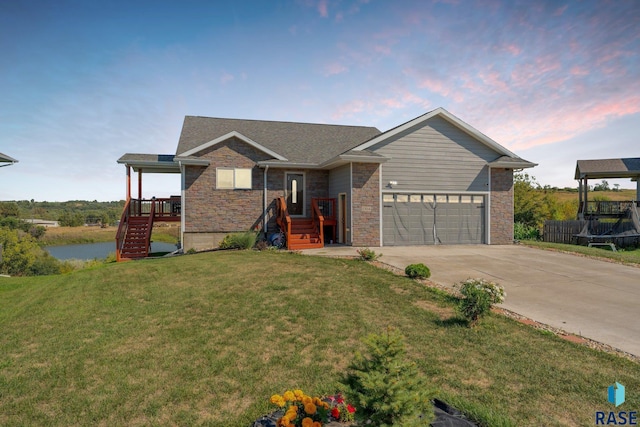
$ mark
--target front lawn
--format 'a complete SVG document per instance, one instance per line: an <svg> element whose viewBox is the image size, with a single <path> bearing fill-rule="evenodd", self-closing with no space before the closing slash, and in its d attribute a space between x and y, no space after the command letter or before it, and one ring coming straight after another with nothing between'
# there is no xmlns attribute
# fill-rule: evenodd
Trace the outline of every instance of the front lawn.
<svg viewBox="0 0 640 427"><path fill-rule="evenodd" d="M198 425L248 427L259 416L270 411L269 396L297 387L311 394L329 394L339 389L338 379L356 351L363 348L360 338L393 325L405 335L410 357L438 391L439 396L489 426L541 426L594 425L595 412L615 409L607 401L607 387L616 381L626 386L627 402L616 410L640 409L640 364L576 345L492 313L476 329L469 329L454 314L452 297L435 292L414 281L357 261L314 257L285 253L224 251L162 259L110 264L61 276L0 279L0 425Z"/></svg>

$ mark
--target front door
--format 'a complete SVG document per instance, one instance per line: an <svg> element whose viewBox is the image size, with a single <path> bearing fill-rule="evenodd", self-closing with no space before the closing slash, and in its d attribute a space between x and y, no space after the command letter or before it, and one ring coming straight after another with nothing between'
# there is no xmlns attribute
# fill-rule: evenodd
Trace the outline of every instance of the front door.
<svg viewBox="0 0 640 427"><path fill-rule="evenodd" d="M286 173L286 194L287 208L289 215L296 216L304 216L304 207L305 203L304 196L304 173Z"/></svg>

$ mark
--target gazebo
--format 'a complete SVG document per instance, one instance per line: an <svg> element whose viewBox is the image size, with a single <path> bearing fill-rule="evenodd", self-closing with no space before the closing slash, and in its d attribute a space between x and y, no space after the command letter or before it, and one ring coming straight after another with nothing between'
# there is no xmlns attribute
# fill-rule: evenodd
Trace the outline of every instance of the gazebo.
<svg viewBox="0 0 640 427"><path fill-rule="evenodd" d="M632 206L638 207L640 198L640 158L616 158L610 159L578 160L575 174L575 178L579 183L579 200L578 219L590 219L604 217L618 217L626 211ZM588 179L620 179L629 178L633 181L635 181L637 186L636 197L634 201L588 201Z"/></svg>
<svg viewBox="0 0 640 427"><path fill-rule="evenodd" d="M9 156L2 153L0 153L0 167L9 166L15 163L19 163L17 162L19 161Z"/></svg>
<svg viewBox="0 0 640 427"><path fill-rule="evenodd" d="M609 245L615 251L615 245L637 245L640 241L640 217L638 213L640 194L640 158L619 158L615 159L583 160L577 160L575 177L579 182L579 199L578 220L585 220L580 233L574 235L578 242L585 241L590 245ZM637 188L635 200L623 201L588 201L588 179L610 179L629 178L637 183ZM606 219L601 223L599 219Z"/></svg>

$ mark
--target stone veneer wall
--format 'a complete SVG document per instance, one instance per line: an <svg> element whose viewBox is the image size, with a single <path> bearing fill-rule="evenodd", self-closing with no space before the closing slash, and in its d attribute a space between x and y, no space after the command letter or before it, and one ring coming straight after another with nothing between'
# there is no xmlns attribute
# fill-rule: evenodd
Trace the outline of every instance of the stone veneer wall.
<svg viewBox="0 0 640 427"><path fill-rule="evenodd" d="M217 247L220 240L230 232L244 231L261 227L263 184L263 170L256 166L256 162L268 159L269 156L243 142L234 138L228 141L216 145L200 153L200 157L210 160L209 167L198 167L190 166L186 167L185 184L185 223L183 247L187 250L194 248L199 250ZM252 190L216 190L216 167L252 168Z"/></svg>
<svg viewBox="0 0 640 427"><path fill-rule="evenodd" d="M490 196L491 200L490 217L490 227L491 239L490 243L496 245L513 243L513 227L514 213L513 190L513 170L509 169L495 169L491 168L491 189Z"/></svg>
<svg viewBox="0 0 640 427"><path fill-rule="evenodd" d="M352 246L380 246L380 196L379 165L371 163L353 163L352 168L352 180L353 184L352 195L352 215L353 213L352 242Z"/></svg>
<svg viewBox="0 0 640 427"><path fill-rule="evenodd" d="M211 161L208 167L187 167L185 175L185 225L183 246L186 251L192 248L199 250L217 247L220 241L229 233L258 229L262 230L263 219L264 169L257 167L256 163L271 157L245 143L234 138L228 141L216 145L201 153L201 157ZM285 194L285 171L298 172L305 172L305 199L307 217L311 215L311 197L328 197L329 175L328 171L315 170L277 169L270 168L267 173L267 215L269 232L276 230L274 199ZM252 190L216 190L216 167L252 168Z"/></svg>

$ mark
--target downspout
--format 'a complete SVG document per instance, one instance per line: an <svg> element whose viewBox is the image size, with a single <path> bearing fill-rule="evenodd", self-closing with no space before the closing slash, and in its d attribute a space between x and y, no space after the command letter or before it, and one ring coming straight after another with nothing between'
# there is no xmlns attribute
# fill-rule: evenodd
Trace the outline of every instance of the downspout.
<svg viewBox="0 0 640 427"><path fill-rule="evenodd" d="M488 166L488 193L486 206L486 216L487 240L487 244L490 245L491 243L491 207L492 191L491 174L492 170L491 166Z"/></svg>
<svg viewBox="0 0 640 427"><path fill-rule="evenodd" d="M179 162L179 166L181 173L181 191L180 220L180 242L182 253L184 253L184 237L186 218L185 219L186 205L186 185L185 187L186 178L185 167L180 160Z"/></svg>
<svg viewBox="0 0 640 427"><path fill-rule="evenodd" d="M267 211L267 184L267 173L270 165L266 165L264 170L263 179L264 186L263 189L263 226L265 240L267 237L268 228Z"/></svg>

